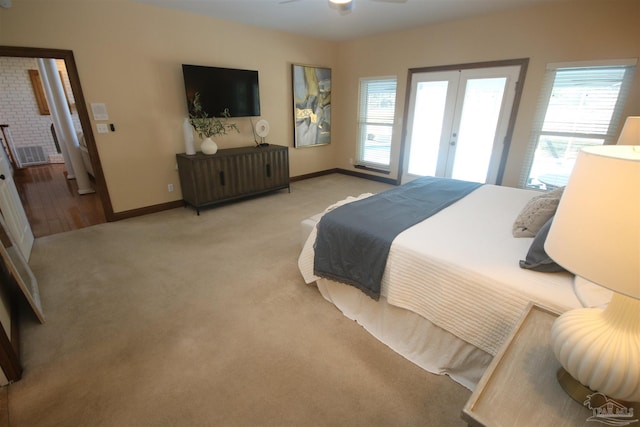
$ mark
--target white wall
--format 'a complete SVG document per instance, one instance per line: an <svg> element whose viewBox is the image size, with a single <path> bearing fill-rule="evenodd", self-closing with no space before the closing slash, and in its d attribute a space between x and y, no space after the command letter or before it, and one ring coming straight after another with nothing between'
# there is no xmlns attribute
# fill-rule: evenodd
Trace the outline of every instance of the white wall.
<svg viewBox="0 0 640 427"><path fill-rule="evenodd" d="M0 10L0 45L45 47L73 50L86 101L106 103L116 133L95 134L97 145L114 211L119 212L179 200L180 192L167 193L167 183L179 187L174 154L184 151L181 126L186 110L180 64L185 63L259 70L263 118L269 120L272 129L267 142L290 146L291 176L297 176L339 167L351 170L349 160L355 154L358 79L363 76L398 75L398 120L402 117L408 68L528 57L530 64L505 176L506 185L516 185L523 161L537 99L547 62L640 57L640 3L636 0L585 0L545 4L533 8L444 23L342 43L329 42L219 20L127 1L20 0L10 9ZM332 145L294 150L290 67L292 63L330 67L333 71L332 116ZM243 133L220 138L217 142L221 148L253 144L249 120L237 120ZM640 82L637 73L625 114L640 115ZM397 176L401 132L395 132L391 178Z"/></svg>
<svg viewBox="0 0 640 427"><path fill-rule="evenodd" d="M408 69L413 68L523 58L530 58L524 89L507 164L503 184L516 187L524 159L534 115L547 63L632 58L640 58L640 0L582 0L577 2L552 3L527 9L438 24L410 30L371 37L341 44L338 61L343 79L338 80L335 91L344 95L345 102L337 106L343 125L336 130L340 136L351 143L341 145L336 166L346 169L353 168L347 160L355 155L357 96L358 78L365 76L383 76L394 75L398 77L397 124L393 140L391 177L397 176ZM640 67L638 67L624 113L625 116L640 114Z"/></svg>
<svg viewBox="0 0 640 427"><path fill-rule="evenodd" d="M336 68L334 43L222 21L212 18L122 0L98 1L51 0L45 1L15 1L11 9L0 10L0 45L73 49L86 103L103 102L117 131L98 135L92 122L98 150L114 211L119 212L180 200L179 181L175 165L175 154L183 152L182 123L186 113L181 63L259 70L262 117L269 120L272 129L267 142L293 147L293 130L290 70L292 63L315 64ZM295 176L335 167L336 144L312 149L290 151L291 175ZM222 148L254 144L249 119L237 119L242 132L217 139L218 145ZM166 190L171 182L177 190L172 193Z"/></svg>
<svg viewBox="0 0 640 427"><path fill-rule="evenodd" d="M41 115L39 111L28 71L38 69L36 59L30 58L0 57L0 91L2 98L0 105L0 123L9 125L15 147L26 146L42 146L46 160L60 161L60 156L56 149L50 128L52 123L51 115ZM71 106L75 103L70 87L63 61L58 61L58 67L61 71ZM72 117L77 130L81 130L78 116L74 108L72 110Z"/></svg>

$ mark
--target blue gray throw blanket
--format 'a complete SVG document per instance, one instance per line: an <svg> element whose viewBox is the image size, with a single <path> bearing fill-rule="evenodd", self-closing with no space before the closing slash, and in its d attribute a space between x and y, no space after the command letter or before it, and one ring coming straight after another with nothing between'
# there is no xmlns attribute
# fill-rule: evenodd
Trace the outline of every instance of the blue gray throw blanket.
<svg viewBox="0 0 640 427"><path fill-rule="evenodd" d="M424 220L462 198L483 184L444 178L423 177L401 186L364 199L343 205L325 214L319 222L315 244L314 273L319 276L349 284L356 287L375 300L379 300L382 278L392 241L404 230Z"/></svg>

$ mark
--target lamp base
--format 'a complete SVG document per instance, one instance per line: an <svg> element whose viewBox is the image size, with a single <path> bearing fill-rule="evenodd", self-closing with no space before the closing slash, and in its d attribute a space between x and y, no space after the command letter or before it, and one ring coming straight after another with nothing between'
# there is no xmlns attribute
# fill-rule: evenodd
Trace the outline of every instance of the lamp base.
<svg viewBox="0 0 640 427"><path fill-rule="evenodd" d="M640 415L640 402L630 402L617 399L612 399L603 394L593 390L576 380L561 366L557 371L556 375L558 382L567 395L580 404L591 409L595 406L591 400L591 396L598 394L604 399L603 403L610 401L614 401L628 409L631 415L636 414Z"/></svg>
<svg viewBox="0 0 640 427"><path fill-rule="evenodd" d="M551 346L560 365L574 378L591 389L613 398L634 402L640 402L640 332L640 299L632 298L615 292L606 309L588 308L569 310L556 319L551 329Z"/></svg>

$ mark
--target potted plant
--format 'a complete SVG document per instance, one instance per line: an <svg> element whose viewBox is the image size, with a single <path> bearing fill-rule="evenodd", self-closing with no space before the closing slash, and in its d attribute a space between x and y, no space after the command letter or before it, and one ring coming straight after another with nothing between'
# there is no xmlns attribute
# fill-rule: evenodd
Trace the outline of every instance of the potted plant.
<svg viewBox="0 0 640 427"><path fill-rule="evenodd" d="M230 116L229 110L225 109L222 113L222 119L214 116L209 117L206 111L203 110L200 100L200 93L196 92L189 108L189 122L196 131L202 140L201 151L205 154L215 154L218 148L216 143L211 138L218 135L225 135L232 130L239 132L238 126L234 123L227 123Z"/></svg>

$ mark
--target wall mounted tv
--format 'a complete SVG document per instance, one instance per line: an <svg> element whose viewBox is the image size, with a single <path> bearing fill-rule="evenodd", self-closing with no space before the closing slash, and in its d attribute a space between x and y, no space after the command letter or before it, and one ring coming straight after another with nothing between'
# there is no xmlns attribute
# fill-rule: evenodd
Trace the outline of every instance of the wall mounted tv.
<svg viewBox="0 0 640 427"><path fill-rule="evenodd" d="M213 67L182 64L188 108L196 93L200 92L200 98L203 109L209 116L221 117L224 110L228 108L231 117L260 116L260 108L258 71Z"/></svg>

